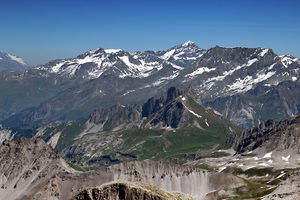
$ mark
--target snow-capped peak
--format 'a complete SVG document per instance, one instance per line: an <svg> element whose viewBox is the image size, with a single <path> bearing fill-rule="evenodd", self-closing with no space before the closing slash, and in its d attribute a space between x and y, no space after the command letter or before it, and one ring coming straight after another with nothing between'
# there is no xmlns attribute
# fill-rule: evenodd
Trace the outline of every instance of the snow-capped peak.
<svg viewBox="0 0 300 200"><path fill-rule="evenodd" d="M54 61L38 68L51 72L64 75L68 77L71 77L75 75L84 78L93 79L98 78L105 72L114 74L122 78L129 77L142 78L147 77L161 70L166 66L172 66L173 70L183 70L185 66L187 66L203 55L206 51L196 46L193 42L189 41L183 44L175 46L165 51L160 51L156 52L152 51L138 52L129 53L120 49L107 49L99 48L87 51L87 52L75 58Z"/></svg>
<svg viewBox="0 0 300 200"><path fill-rule="evenodd" d="M104 50L100 47L95 49L90 50L84 54L94 54L99 51Z"/></svg>
<svg viewBox="0 0 300 200"><path fill-rule="evenodd" d="M285 66L283 67L288 68L288 66L294 62L298 61L298 58L293 57L289 55L281 55L283 56L279 56L281 60L281 63Z"/></svg>
<svg viewBox="0 0 300 200"><path fill-rule="evenodd" d="M105 53L110 54L117 53L124 50L120 49L107 49L103 51L105 51Z"/></svg>
<svg viewBox="0 0 300 200"><path fill-rule="evenodd" d="M184 47L194 44L195 44L195 43L189 40L190 41L188 41L181 45Z"/></svg>
<svg viewBox="0 0 300 200"><path fill-rule="evenodd" d="M23 65L27 65L24 61L23 59L13 55L9 54L8 55L7 53L8 57L10 57L10 59L15 61Z"/></svg>
<svg viewBox="0 0 300 200"><path fill-rule="evenodd" d="M177 65L182 66L188 65L194 62L203 55L206 51L207 50L202 49L195 45L195 43L191 41L188 41L180 45L175 46L165 51L161 51L157 52L160 58L170 61Z"/></svg>

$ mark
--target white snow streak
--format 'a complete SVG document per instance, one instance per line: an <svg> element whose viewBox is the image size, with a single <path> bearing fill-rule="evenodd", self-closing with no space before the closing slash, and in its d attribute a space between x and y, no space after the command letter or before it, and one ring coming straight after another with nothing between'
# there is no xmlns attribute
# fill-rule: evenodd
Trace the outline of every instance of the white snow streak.
<svg viewBox="0 0 300 200"><path fill-rule="evenodd" d="M190 41L188 41L183 44L181 45L184 47L185 47L191 44L194 44L194 42Z"/></svg>
<svg viewBox="0 0 300 200"><path fill-rule="evenodd" d="M259 54L262 58L269 50L270 49L263 49L261 53Z"/></svg>
<svg viewBox="0 0 300 200"><path fill-rule="evenodd" d="M120 49L105 49L107 50L103 50L108 54L116 53L124 50Z"/></svg>
<svg viewBox="0 0 300 200"><path fill-rule="evenodd" d="M191 113L197 117L200 118L202 118L202 116L189 109L185 104L183 104L186 109Z"/></svg>
<svg viewBox="0 0 300 200"><path fill-rule="evenodd" d="M124 96L135 91L136 90L130 90L128 91L121 95Z"/></svg>
<svg viewBox="0 0 300 200"><path fill-rule="evenodd" d="M258 61L258 59L256 58L249 60L247 63L236 67L237 68L232 69L228 71L223 72L223 75L218 76L211 78L206 81L206 83L213 81L220 81L224 80L224 78L228 76L233 74L236 71L242 69L242 68L251 66L252 64Z"/></svg>
<svg viewBox="0 0 300 200"><path fill-rule="evenodd" d="M160 57L162 58L166 60L167 60L175 53L175 49L171 50L167 52L162 56Z"/></svg>
<svg viewBox="0 0 300 200"><path fill-rule="evenodd" d="M179 75L179 72L177 72L172 75L168 77L163 77L159 79L153 83L151 84L154 86L159 86L159 85L167 80L169 80L173 79Z"/></svg>
<svg viewBox="0 0 300 200"><path fill-rule="evenodd" d="M205 67L201 67L199 68L193 72L189 74L185 75L185 77L193 77L197 75L203 74L204 72L208 72L216 70L216 68L209 68Z"/></svg>
<svg viewBox="0 0 300 200"><path fill-rule="evenodd" d="M293 63L293 62L297 60L298 59L293 59L289 56L287 55L283 55L285 56L279 56L281 59L281 63L285 66L283 67L288 68L289 65Z"/></svg>
<svg viewBox="0 0 300 200"><path fill-rule="evenodd" d="M290 155L289 155L285 157L283 156L282 155L282 160L286 162L289 162Z"/></svg>
<svg viewBox="0 0 300 200"><path fill-rule="evenodd" d="M268 152L270 153L266 153L263 157L264 158L271 158L272 154L272 152Z"/></svg>
<svg viewBox="0 0 300 200"><path fill-rule="evenodd" d="M272 71L265 74L258 74L256 78L254 78L251 76L245 76L247 77L243 78L244 79L238 78L236 82L229 86L229 90L237 92L245 92L249 90L253 87L254 84L261 82L273 76L276 72L272 72Z"/></svg>

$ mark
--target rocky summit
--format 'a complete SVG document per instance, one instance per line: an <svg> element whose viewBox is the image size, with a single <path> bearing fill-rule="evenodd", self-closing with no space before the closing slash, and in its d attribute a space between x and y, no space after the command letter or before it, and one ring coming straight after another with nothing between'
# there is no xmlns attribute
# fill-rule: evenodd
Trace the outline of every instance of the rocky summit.
<svg viewBox="0 0 300 200"><path fill-rule="evenodd" d="M127 162L96 170L86 172L78 171L69 167L52 148L40 139L30 138L21 138L10 142L4 141L0 147L1 171L0 178L1 182L0 197L7 199L51 199L55 200L70 199L200 199L241 199L262 198L266 199L297 198L299 194L297 178L299 173L298 168L292 168L293 164L292 159L284 167L276 164L275 156L269 153L262 155L255 150L250 153L246 152L213 158L189 159L183 164L175 160L154 161L148 160L143 161ZM261 163L273 164L268 161L272 159L274 168L261 165Z"/></svg>

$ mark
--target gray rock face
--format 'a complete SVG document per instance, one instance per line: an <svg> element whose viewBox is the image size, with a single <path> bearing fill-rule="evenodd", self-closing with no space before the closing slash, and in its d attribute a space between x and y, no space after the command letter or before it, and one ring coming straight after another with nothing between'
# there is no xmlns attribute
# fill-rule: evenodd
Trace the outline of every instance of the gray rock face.
<svg viewBox="0 0 300 200"><path fill-rule="evenodd" d="M102 124L103 126L103 130L112 130L118 128L130 128L134 128L139 126L139 123L141 119L141 106L133 106L117 104L113 106L108 108L99 108L93 111L90 116L89 121L91 123L98 124ZM125 126L128 125L127 127Z"/></svg>
<svg viewBox="0 0 300 200"><path fill-rule="evenodd" d="M17 199L23 199L33 194L51 178L57 173L70 170L65 163L60 157L58 153L50 147L43 141L39 139L29 138L21 138L10 142L6 140L0 144L0 198L12 200Z"/></svg>
<svg viewBox="0 0 300 200"><path fill-rule="evenodd" d="M277 122L270 120L266 122L261 123L258 127L256 127L246 130L238 140L237 145L238 143L237 150L240 154L246 151L252 151L258 148L265 148L267 153L275 150L279 151L283 151L289 149L294 149L295 153L299 153L299 139L300 119L300 115L291 119Z"/></svg>
<svg viewBox="0 0 300 200"><path fill-rule="evenodd" d="M81 192L71 199L76 200L165 200L174 199L189 200L194 199L188 195L181 194L173 192L167 192L159 189L153 186L145 184L121 181L117 181L109 184L106 184L99 188L92 188L86 189Z"/></svg>
<svg viewBox="0 0 300 200"><path fill-rule="evenodd" d="M78 199L95 198L102 199L102 197L110 199L124 195L130 199L139 198L142 196L152 199L171 199L174 197L178 197L190 199L190 196L167 191L174 191L189 194L197 199L201 199L209 192L217 188L223 187L223 183L216 183L215 180L220 178L231 180L231 176L224 174L214 174L192 166L182 166L170 161L163 161L159 162L151 161L145 161L120 164L98 170L83 173L70 169L67 165L53 149L41 140L32 138L21 138L10 142L6 141L0 145L0 198L10 200L20 199L49 200L67 200L73 198ZM125 183L124 180L136 183ZM113 180L114 184L110 184ZM99 197L91 195L94 194Z"/></svg>
<svg viewBox="0 0 300 200"><path fill-rule="evenodd" d="M245 93L241 94L236 94L232 96L222 97L216 99L210 102L206 102L205 105L209 106L214 108L223 114L223 115L245 128L258 125L262 121L266 121L270 119L277 120L281 120L289 118L299 113L299 91L300 81L292 81L288 80L282 82L277 85L270 86L262 85L258 86L254 89L250 90Z"/></svg>
<svg viewBox="0 0 300 200"><path fill-rule="evenodd" d="M270 194L263 198L266 200L277 200L281 199L290 200L295 200L299 199L300 195L300 191L299 187L300 183L299 181L300 176L300 172L296 172L292 174L286 180L279 184L279 186Z"/></svg>

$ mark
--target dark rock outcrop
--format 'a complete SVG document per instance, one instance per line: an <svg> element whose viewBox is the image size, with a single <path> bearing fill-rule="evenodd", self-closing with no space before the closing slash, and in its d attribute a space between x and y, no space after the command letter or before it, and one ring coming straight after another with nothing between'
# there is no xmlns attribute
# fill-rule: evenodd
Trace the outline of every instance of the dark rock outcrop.
<svg viewBox="0 0 300 200"><path fill-rule="evenodd" d="M260 124L259 126L251 128L245 131L239 136L238 135L235 142L236 144L237 152L242 153L246 151L252 151L260 147L266 148L268 152L275 150L285 150L291 148L295 148L296 152L298 150L300 142L299 140L300 116L297 116L287 120L276 122L272 120L267 121Z"/></svg>
<svg viewBox="0 0 300 200"><path fill-rule="evenodd" d="M153 186L145 184L133 182L118 181L113 183L107 184L99 188L92 188L86 189L81 192L72 199L75 200L163 200L176 199L180 199L184 200L193 199L190 196L172 192L174 193L164 191L157 188Z"/></svg>
<svg viewBox="0 0 300 200"><path fill-rule="evenodd" d="M123 124L138 122L141 118L141 106L133 106L117 104L113 106L108 108L99 108L93 111L90 116L89 121L90 122L97 124L103 124L104 131L105 130L110 130L119 126Z"/></svg>

